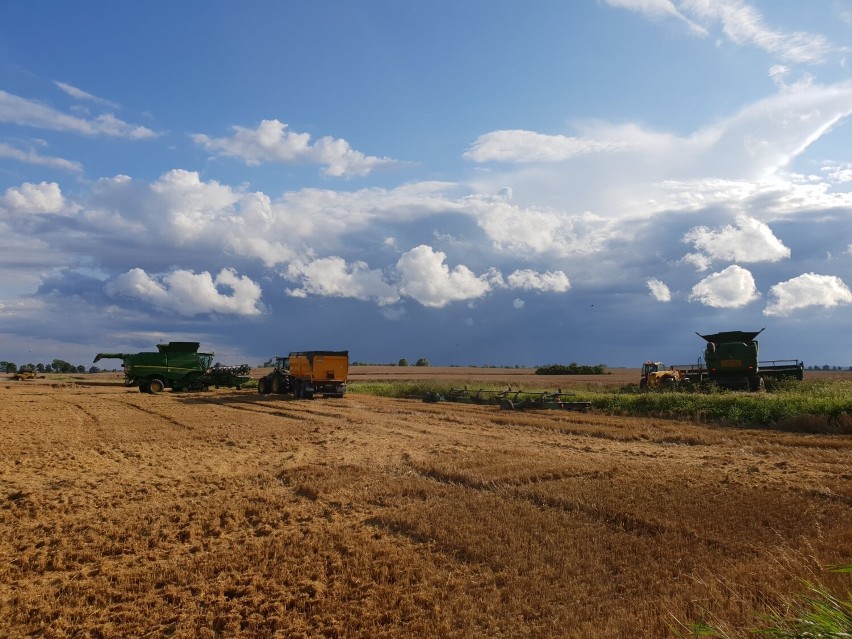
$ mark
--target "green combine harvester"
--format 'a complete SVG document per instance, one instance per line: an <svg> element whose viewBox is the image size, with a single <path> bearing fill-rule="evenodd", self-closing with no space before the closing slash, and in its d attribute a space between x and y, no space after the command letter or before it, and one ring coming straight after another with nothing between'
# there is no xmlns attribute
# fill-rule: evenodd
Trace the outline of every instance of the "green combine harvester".
<svg viewBox="0 0 852 639"><path fill-rule="evenodd" d="M196 391L207 390L210 386L239 388L249 380L250 368L246 365L225 367L219 366L211 367L214 353L199 353L199 342L171 342L157 345L158 352L122 353L98 353L94 360L95 364L102 359L122 359L126 386L138 386L140 392L156 394L168 387L174 391Z"/></svg>
<svg viewBox="0 0 852 639"><path fill-rule="evenodd" d="M696 366L671 366L670 370L679 375L680 384L704 385L711 383L723 388L755 391L764 390L767 380L804 380L804 362L798 359L758 361L759 347L757 337L765 328L759 331L728 331L705 335L695 333L705 341L704 361Z"/></svg>

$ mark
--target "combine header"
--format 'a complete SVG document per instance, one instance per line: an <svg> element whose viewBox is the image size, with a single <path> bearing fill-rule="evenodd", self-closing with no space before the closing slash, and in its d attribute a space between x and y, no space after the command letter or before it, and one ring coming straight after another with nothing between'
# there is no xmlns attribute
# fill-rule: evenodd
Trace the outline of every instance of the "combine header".
<svg viewBox="0 0 852 639"><path fill-rule="evenodd" d="M451 389L444 394L433 392L427 393L423 398L424 402L433 403L444 401L462 403L499 406L503 410L568 410L585 412L590 409L592 403L585 401L575 401L568 399L574 395L560 391L554 392L535 392L507 389L502 391L481 389L474 390L464 389Z"/></svg>

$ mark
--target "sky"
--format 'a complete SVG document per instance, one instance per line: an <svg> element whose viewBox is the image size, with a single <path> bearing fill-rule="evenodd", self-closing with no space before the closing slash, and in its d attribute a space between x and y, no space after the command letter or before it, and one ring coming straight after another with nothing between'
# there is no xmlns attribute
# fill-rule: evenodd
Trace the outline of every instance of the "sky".
<svg viewBox="0 0 852 639"><path fill-rule="evenodd" d="M852 0L519 0L207 1L125 3L57 2L0 3L0 359L21 364L62 360L87 365L98 352L138 352L171 340L198 341L223 364L259 363L296 350L349 350L351 361L387 363L425 358L433 365L537 365L577 363L637 368L645 359L683 364L697 361L704 343L695 333L760 329L761 359L803 359L806 365L852 365L852 71Z"/></svg>

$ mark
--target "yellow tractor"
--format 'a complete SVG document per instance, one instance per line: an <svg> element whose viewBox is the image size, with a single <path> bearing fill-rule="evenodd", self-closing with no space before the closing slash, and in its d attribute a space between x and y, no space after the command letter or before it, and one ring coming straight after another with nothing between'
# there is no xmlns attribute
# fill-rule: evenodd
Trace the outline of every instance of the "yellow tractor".
<svg viewBox="0 0 852 639"><path fill-rule="evenodd" d="M688 382L688 378L677 369L671 367L667 369L662 362L657 362L647 361L643 364L642 371L642 376L639 384L640 388L644 388L658 390L672 390L676 389L683 383Z"/></svg>
<svg viewBox="0 0 852 639"><path fill-rule="evenodd" d="M19 381L35 379L37 375L35 371L31 369L22 369L11 375L10 379L12 380Z"/></svg>

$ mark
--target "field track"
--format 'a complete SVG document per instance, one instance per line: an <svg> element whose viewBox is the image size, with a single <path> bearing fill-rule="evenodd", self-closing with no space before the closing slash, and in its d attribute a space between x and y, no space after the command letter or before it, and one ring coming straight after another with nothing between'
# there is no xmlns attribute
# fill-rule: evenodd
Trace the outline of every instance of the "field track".
<svg viewBox="0 0 852 639"><path fill-rule="evenodd" d="M849 585L821 569L827 564L850 563L852 536L852 438L702 426L671 421L564 412L515 413L484 406L394 400L351 393L345 399L302 401L222 388L204 393L145 395L117 384L37 383L0 383L0 637L665 637L676 620L710 619L740 630L754 624L754 613L802 590L802 578Z"/></svg>

